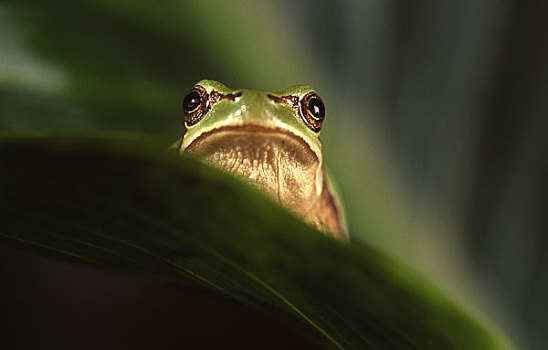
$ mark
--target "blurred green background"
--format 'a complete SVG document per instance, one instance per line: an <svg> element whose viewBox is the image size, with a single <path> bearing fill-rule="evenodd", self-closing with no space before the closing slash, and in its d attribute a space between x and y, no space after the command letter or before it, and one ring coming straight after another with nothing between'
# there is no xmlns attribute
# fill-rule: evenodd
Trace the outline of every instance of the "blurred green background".
<svg viewBox="0 0 548 350"><path fill-rule="evenodd" d="M326 162L342 192L352 240L367 242L418 269L459 300L489 317L520 346L538 350L548 347L545 335L548 330L548 224L545 214L548 204L548 103L548 6L542 1L463 0L458 2L422 1L174 1L4 1L0 1L0 132L12 134L53 130L97 130L139 133L165 140L166 147L185 132L180 106L185 92L203 77L218 80L233 88L253 88L276 91L293 84L306 83L315 87L326 103L327 117L322 133Z"/></svg>

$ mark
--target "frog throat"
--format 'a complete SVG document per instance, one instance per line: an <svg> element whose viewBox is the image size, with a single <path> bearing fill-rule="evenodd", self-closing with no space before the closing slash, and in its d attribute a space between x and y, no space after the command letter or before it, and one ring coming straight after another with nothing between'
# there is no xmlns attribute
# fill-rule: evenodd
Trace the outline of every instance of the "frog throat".
<svg viewBox="0 0 548 350"><path fill-rule="evenodd" d="M292 184L307 183L308 191L313 191L318 194L322 191L323 177L323 167L322 160L304 139L287 130L256 125L243 125L239 126L223 126L203 133L179 150L193 154L197 154L208 163L229 172L234 173L257 182L270 183L271 193L279 195L283 188L301 192L303 188L292 188ZM315 179L311 184L310 179Z"/></svg>

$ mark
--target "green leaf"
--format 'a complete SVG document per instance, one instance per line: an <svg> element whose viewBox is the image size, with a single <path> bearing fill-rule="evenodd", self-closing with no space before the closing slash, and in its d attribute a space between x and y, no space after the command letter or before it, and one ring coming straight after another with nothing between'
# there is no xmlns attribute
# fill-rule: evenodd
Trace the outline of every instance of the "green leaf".
<svg viewBox="0 0 548 350"><path fill-rule="evenodd" d="M416 348L501 349L510 347L503 337L446 297L427 281L368 247L356 244L344 244L325 236L304 224L261 194L238 180L189 158L167 153L164 147L142 138L130 137L119 138L80 136L36 137L0 138L0 236L3 241L43 253L119 271L145 274L167 282L192 288L205 288L286 320L291 326L306 330L320 343L333 348Z"/></svg>

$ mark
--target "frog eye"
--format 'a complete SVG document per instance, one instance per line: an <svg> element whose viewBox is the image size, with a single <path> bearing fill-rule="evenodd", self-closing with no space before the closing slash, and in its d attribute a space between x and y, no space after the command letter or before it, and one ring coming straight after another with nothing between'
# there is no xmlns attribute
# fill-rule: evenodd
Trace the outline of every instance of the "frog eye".
<svg viewBox="0 0 548 350"><path fill-rule="evenodd" d="M186 125L191 126L195 124L200 121L207 110L208 104L208 93L202 86L198 85L191 90L187 93L184 99L183 104L183 111Z"/></svg>
<svg viewBox="0 0 548 350"><path fill-rule="evenodd" d="M322 101L318 95L314 92L310 92L304 96L301 100L300 105L300 113L302 118L308 127L315 132L319 132L323 121L325 117L325 107Z"/></svg>

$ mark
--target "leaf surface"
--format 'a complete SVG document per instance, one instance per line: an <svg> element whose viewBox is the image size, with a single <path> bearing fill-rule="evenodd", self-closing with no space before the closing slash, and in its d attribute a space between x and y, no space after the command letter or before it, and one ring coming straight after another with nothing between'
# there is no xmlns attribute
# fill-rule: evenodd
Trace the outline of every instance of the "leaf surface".
<svg viewBox="0 0 548 350"><path fill-rule="evenodd" d="M396 263L374 250L362 245L340 243L307 226L264 196L240 181L189 158L167 153L163 147L142 138L130 137L117 138L92 136L3 137L0 142L0 240L39 252L112 270L143 274L187 288L204 288L285 320L292 326L305 330L318 342L332 348L362 348L377 349L400 348L466 348L499 349L510 347L501 336L445 296L434 286L406 267Z"/></svg>

